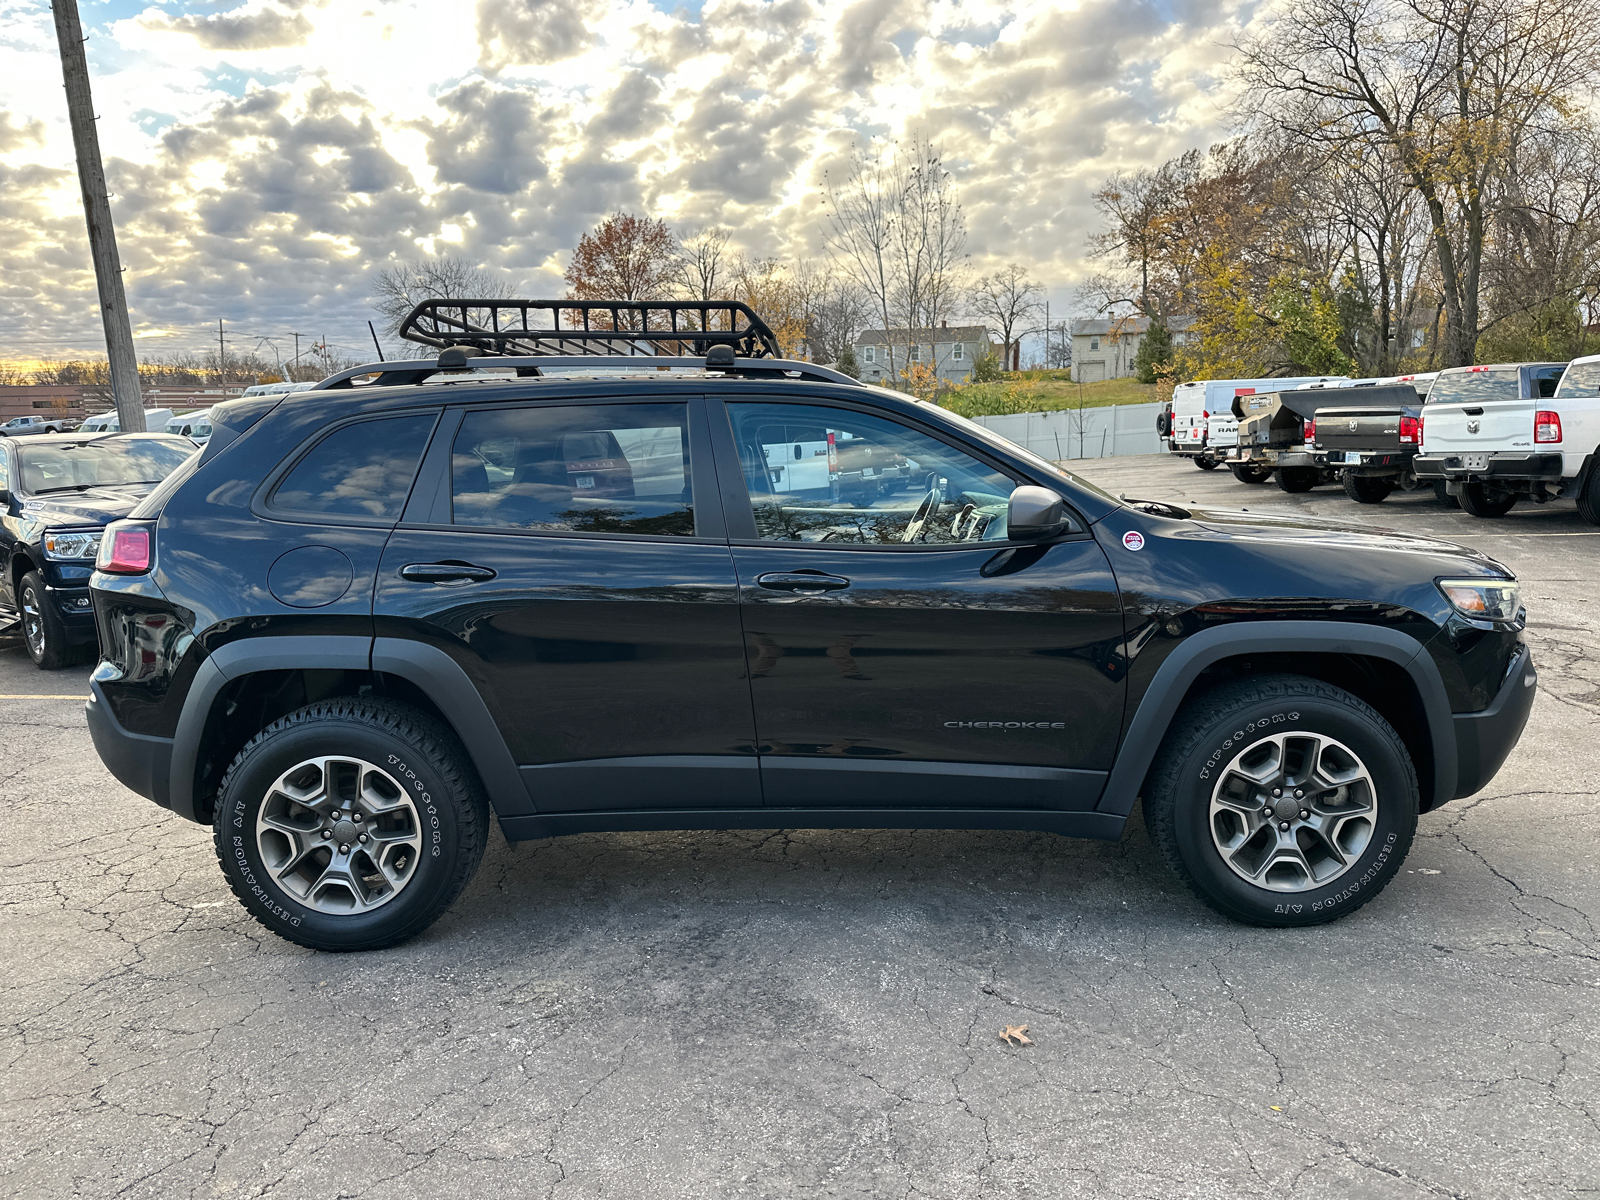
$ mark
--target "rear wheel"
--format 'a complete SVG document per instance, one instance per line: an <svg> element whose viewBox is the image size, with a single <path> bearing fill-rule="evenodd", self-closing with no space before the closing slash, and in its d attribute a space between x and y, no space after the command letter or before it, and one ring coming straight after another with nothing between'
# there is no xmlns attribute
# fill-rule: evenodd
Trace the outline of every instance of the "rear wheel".
<svg viewBox="0 0 1600 1200"><path fill-rule="evenodd" d="M1376 504L1386 499L1396 486L1393 480L1381 477L1359 476L1351 471L1344 471L1342 475L1342 486L1347 496L1355 502L1365 504Z"/></svg>
<svg viewBox="0 0 1600 1200"><path fill-rule="evenodd" d="M1272 478L1272 469L1266 466L1238 463L1230 464L1230 469L1235 478L1240 482L1250 484L1264 484Z"/></svg>
<svg viewBox="0 0 1600 1200"><path fill-rule="evenodd" d="M489 808L463 751L449 730L416 709L384 701L341 699L311 704L275 722L252 739L234 759L219 788L213 837L219 861L233 891L256 919L277 935L310 948L340 951L373 949L398 943L422 931L441 915L472 877L484 852Z"/></svg>
<svg viewBox="0 0 1600 1200"><path fill-rule="evenodd" d="M1491 489L1482 482L1473 481L1463 484L1460 497L1460 505L1468 514L1481 518L1501 518L1515 506L1517 499L1515 495Z"/></svg>
<svg viewBox="0 0 1600 1200"><path fill-rule="evenodd" d="M1577 497L1577 506L1580 516L1586 521L1592 524L1600 525L1600 471L1591 470L1589 477Z"/></svg>
<svg viewBox="0 0 1600 1200"><path fill-rule="evenodd" d="M1208 453L1203 453L1195 458L1195 465L1200 469L1204 471L1211 471L1216 469L1220 465L1218 460Z"/></svg>
<svg viewBox="0 0 1600 1200"><path fill-rule="evenodd" d="M1222 685L1184 706L1162 746L1144 792L1144 817L1150 836L1173 869L1208 906L1236 920L1263 926L1305 926L1347 915L1374 897L1395 874L1410 849L1417 823L1419 790L1409 754L1392 727L1371 707L1342 689L1300 676L1270 675Z"/></svg>
<svg viewBox="0 0 1600 1200"><path fill-rule="evenodd" d="M1433 487L1436 499L1443 507L1455 509L1460 507L1458 498L1449 493L1446 481L1441 479L1434 482Z"/></svg>
<svg viewBox="0 0 1600 1200"><path fill-rule="evenodd" d="M1276 472L1278 486L1284 491L1290 493L1302 493L1310 490L1318 483L1318 470L1313 467L1289 467L1280 469Z"/></svg>

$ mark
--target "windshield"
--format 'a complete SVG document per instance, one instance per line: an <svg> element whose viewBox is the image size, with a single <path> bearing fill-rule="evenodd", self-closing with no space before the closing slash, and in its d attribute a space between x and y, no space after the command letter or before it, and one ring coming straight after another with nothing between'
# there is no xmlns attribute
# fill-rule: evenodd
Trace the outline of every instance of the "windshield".
<svg viewBox="0 0 1600 1200"><path fill-rule="evenodd" d="M1570 364L1562 376L1555 394L1556 398L1600 396L1600 360L1585 362L1577 362Z"/></svg>
<svg viewBox="0 0 1600 1200"><path fill-rule="evenodd" d="M35 494L100 486L112 486L161 482L197 450L187 440L162 438L118 439L19 448L20 478L24 493Z"/></svg>
<svg viewBox="0 0 1600 1200"><path fill-rule="evenodd" d="M957 413L926 402L918 402L936 413L943 419L959 426L969 435L1022 459L1042 473L1059 478L1120 508L1123 502L1100 487Z"/></svg>
<svg viewBox="0 0 1600 1200"><path fill-rule="evenodd" d="M1516 399L1520 397L1520 372L1517 366L1479 370L1441 373L1437 378L1427 398L1428 403L1484 401Z"/></svg>

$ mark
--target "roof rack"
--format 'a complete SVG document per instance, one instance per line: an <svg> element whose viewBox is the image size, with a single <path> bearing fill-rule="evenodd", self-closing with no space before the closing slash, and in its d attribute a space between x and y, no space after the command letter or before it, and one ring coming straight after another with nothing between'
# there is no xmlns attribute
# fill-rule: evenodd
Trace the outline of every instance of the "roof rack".
<svg viewBox="0 0 1600 1200"><path fill-rule="evenodd" d="M609 355L633 357L704 355L714 346L732 346L736 355L747 359L780 357L777 339L770 327L745 304L735 301L663 300L659 301L476 299L439 298L421 301L403 320L398 333L403 339L438 348L473 347L485 355L527 357L586 355Z"/></svg>
<svg viewBox="0 0 1600 1200"><path fill-rule="evenodd" d="M337 373L315 384L311 390L324 390L422 384L443 372L464 372L455 378L470 378L466 373L476 368L514 371L518 377L541 376L550 371L594 370L655 375L658 369L671 368L701 370L754 379L807 379L861 388L861 381L830 368L803 361L768 358L736 358L727 347L716 347L704 357L670 356L571 355L483 356L474 347L455 347L444 351L435 359L393 360L369 363ZM369 376L374 377L369 384L355 384L355 380Z"/></svg>

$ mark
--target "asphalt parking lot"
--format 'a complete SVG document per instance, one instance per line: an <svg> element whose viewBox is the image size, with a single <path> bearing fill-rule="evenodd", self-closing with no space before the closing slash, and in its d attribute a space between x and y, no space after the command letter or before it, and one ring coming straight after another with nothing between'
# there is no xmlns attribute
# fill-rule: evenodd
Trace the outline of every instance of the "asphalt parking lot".
<svg viewBox="0 0 1600 1200"><path fill-rule="evenodd" d="M1137 824L1118 845L993 832L784 832L588 835L509 847L496 835L477 879L442 921L404 948L349 957L313 953L274 938L243 913L221 880L207 831L173 818L119 787L94 756L81 714L87 668L40 674L13 637L0 644L0 777L6 817L1 845L0 1191L26 1197L824 1196L829 1197L1567 1197L1600 1190L1600 859L1600 751L1600 532L1567 504L1480 522L1419 494L1359 508L1332 487L1293 497L1159 457L1088 462L1081 473L1111 490L1158 499L1354 519L1469 542L1507 563L1523 578L1541 690L1524 740L1486 792L1424 817L1412 857L1386 893L1341 923L1297 932L1229 925L1176 888ZM1033 1045L1005 1046L998 1030L1026 1022Z"/></svg>

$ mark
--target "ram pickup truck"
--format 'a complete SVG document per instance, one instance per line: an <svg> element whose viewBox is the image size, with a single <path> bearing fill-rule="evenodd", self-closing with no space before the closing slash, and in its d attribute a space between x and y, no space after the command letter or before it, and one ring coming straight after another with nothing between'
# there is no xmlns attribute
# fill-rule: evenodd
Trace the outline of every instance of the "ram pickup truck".
<svg viewBox="0 0 1600 1200"><path fill-rule="evenodd" d="M1420 446L1423 401L1413 384L1384 383L1348 397L1337 398L1334 404L1317 412L1314 459L1319 466L1338 473L1347 496L1364 505L1382 502L1395 489L1411 491L1423 486L1412 466Z"/></svg>
<svg viewBox="0 0 1600 1200"><path fill-rule="evenodd" d="M35 434L68 432L76 428L78 422L69 418L47 418L36 415L28 415L15 418L0 425L0 436L14 437Z"/></svg>
<svg viewBox="0 0 1600 1200"><path fill-rule="evenodd" d="M1519 363L1450 368L1439 374L1424 411L1421 449L1413 464L1418 477L1431 483L1439 479L1470 515L1487 518L1504 516L1521 498L1542 503L1568 493L1561 423L1546 402L1554 397L1566 363ZM1592 440L1582 453L1594 450Z"/></svg>

